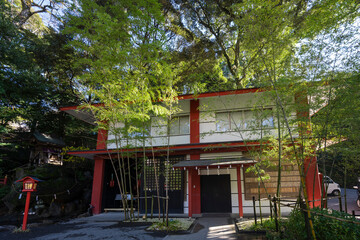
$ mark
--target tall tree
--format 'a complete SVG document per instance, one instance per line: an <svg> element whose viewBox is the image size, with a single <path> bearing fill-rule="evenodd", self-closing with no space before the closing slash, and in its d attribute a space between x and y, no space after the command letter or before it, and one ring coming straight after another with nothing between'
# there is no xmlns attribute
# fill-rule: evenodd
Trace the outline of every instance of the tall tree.
<svg viewBox="0 0 360 240"><path fill-rule="evenodd" d="M355 1L340 2L331 0L319 1L296 0L280 1L262 1L258 0L248 1L188 0L180 1L162 1L168 21L168 29L176 34L174 41L178 47L173 50L178 52L178 61L194 61L197 67L205 67L209 70L209 64L215 65L220 64L224 74L232 84L234 88L247 86L253 81L257 81L262 77L266 76L261 58L268 47L272 46L275 38L278 42L282 41L282 45L276 45L280 50L292 52L299 40L305 37L313 37L325 28L330 28L342 21L353 18L359 7L359 3ZM286 52L280 53L274 56L277 62L287 57ZM183 80L186 84L186 72L184 71L185 76ZM201 62L206 62L207 66L201 65ZM188 82L190 86L195 85Z"/></svg>
<svg viewBox="0 0 360 240"><path fill-rule="evenodd" d="M174 66L170 64L168 50L165 44L167 39L164 29L164 20L159 2L153 0L123 1L109 1L95 2L88 0L83 0L78 2L66 16L67 26L66 33L71 33L77 37L71 42L73 47L81 57L74 62L75 66L81 65L87 67L77 76L79 84L83 87L83 97L87 102L86 107L92 110L98 122L99 127L108 129L114 140L107 143L113 143L114 149L118 150L117 154L109 156L113 163L117 162L121 168L116 174L120 192L124 197L128 188L125 176L131 173L124 168L124 156L122 150L131 146L127 142L132 139L135 133L144 135L146 124L150 119L150 115L166 115L168 111L164 105L157 103L168 98L168 92L172 90L173 82L176 78L174 74ZM147 161L145 153L142 155L144 169ZM142 147L146 144L147 139L142 139ZM126 209L126 202L123 197L123 203ZM92 104L101 102L101 106ZM115 172L117 167L113 165ZM143 186L146 194L146 186Z"/></svg>
<svg viewBox="0 0 360 240"><path fill-rule="evenodd" d="M70 144L77 144L91 147L94 141L83 142L81 137L93 139L94 135L85 130L85 126L58 110L62 106L74 105L79 103L76 86L74 86L74 75L79 69L72 67L71 63L76 56L72 48L66 46L72 36L62 34L50 28L45 27L40 17L36 15L29 19L22 28L16 24L17 8L11 3L1 0L0 5L0 98L0 135L2 147L0 151L6 151L10 148L14 151L28 147L24 132L32 133L36 130L59 137L69 136L65 139ZM26 154L14 154L4 158L17 164L6 167L5 172L10 168L22 165L28 161Z"/></svg>

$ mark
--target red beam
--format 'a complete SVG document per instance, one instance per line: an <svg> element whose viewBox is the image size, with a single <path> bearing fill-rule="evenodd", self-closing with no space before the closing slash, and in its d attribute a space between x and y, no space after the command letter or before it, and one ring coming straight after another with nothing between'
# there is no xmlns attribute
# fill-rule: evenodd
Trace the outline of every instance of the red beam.
<svg viewBox="0 0 360 240"><path fill-rule="evenodd" d="M233 142L231 143L216 143L206 144L208 143L200 144L192 144L182 145L172 146L171 145L170 150L188 150L199 149L210 148L208 149L217 148L222 148L242 146L246 148L249 147L255 147L259 145L259 142L246 142L248 143L240 142ZM72 155L79 154L100 154L117 153L117 150L104 150L96 149L98 150L77 151L71 151L67 153ZM127 152L138 152L143 151L143 149L137 148L132 148L127 149L122 149L118 151ZM168 147L154 147L153 150L156 151L166 151Z"/></svg>
<svg viewBox="0 0 360 240"><path fill-rule="evenodd" d="M87 108L79 105L75 105L77 106L72 106L62 107L61 106L60 111L77 110L80 110L85 109ZM92 106L97 107L101 107L105 105L102 103L98 103L96 104L92 104Z"/></svg>
<svg viewBox="0 0 360 240"><path fill-rule="evenodd" d="M261 92L267 91L265 89L257 88L250 88L248 89L242 89L226 91L215 92L201 93L197 95L192 94L186 95L182 95L178 96L178 98L179 100L194 99L210 97L222 96L229 95L234 95L250 93Z"/></svg>
<svg viewBox="0 0 360 240"><path fill-rule="evenodd" d="M266 91L265 89L257 88L250 88L248 89L242 89L226 91L215 92L201 93L197 95L191 94L184 95L180 95L176 97L179 100L188 100L202 98L219 96L232 95L244 94L249 93L262 92ZM81 109L83 108L78 105L77 106L73 106L63 107L60 108L61 111L74 110ZM98 104L93 104L93 106L104 106L104 104L102 103L96 103Z"/></svg>

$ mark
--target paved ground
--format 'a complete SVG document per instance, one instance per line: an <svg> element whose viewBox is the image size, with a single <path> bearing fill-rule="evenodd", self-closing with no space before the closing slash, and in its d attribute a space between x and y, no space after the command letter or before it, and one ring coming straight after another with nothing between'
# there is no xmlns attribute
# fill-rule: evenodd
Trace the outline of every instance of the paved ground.
<svg viewBox="0 0 360 240"><path fill-rule="evenodd" d="M211 239L237 239L237 235L236 235L234 223L232 218L227 217L204 217L197 220L197 225L195 225L193 233L184 235L169 235L164 238L164 240L187 240L192 239L190 240Z"/></svg>
<svg viewBox="0 0 360 240"><path fill-rule="evenodd" d="M121 222L123 218L122 214L118 213L104 213L90 217L75 219L69 221L46 225L30 226L31 231L26 233L13 233L5 228L7 226L0 226L0 239L13 240L59 240L63 239L70 240L81 240L120 239L125 240L129 239L144 240L158 240L162 239L167 240L197 240L208 239L212 240L219 239L240 239L245 240L262 239L251 236L237 236L236 233L233 219L225 216L205 217L197 219L197 223L194 227L192 233L171 235L167 235L164 233L157 233L149 232L144 229L148 226L133 226L133 223L129 224Z"/></svg>
<svg viewBox="0 0 360 240"><path fill-rule="evenodd" d="M119 221L123 220L122 214L116 213L107 213L89 217L76 219L60 223L30 227L31 231L27 233L13 233L10 231L3 230L0 234L0 239L13 240L28 240L32 239L41 240L56 240L65 239L70 240L74 239L79 240L121 239L128 240L126 239L151 240L162 239L167 235L161 233L153 234L155 233L145 231L146 226L131 226L128 224L123 224Z"/></svg>
<svg viewBox="0 0 360 240"><path fill-rule="evenodd" d="M360 208L356 205L357 195L357 190L353 189L346 189L347 199L347 212L350 214L352 214L353 209L354 210L356 215L360 215ZM336 210L339 210L339 201L338 197L336 197L329 195L328 206L328 208ZM345 210L345 201L343 197L342 199L342 208L344 212ZM341 188L341 195L344 196L344 188Z"/></svg>
<svg viewBox="0 0 360 240"><path fill-rule="evenodd" d="M199 218L194 228L193 233L180 235L167 235L164 233L154 233L145 231L146 225L139 225L135 226L122 223L123 217L122 213L104 213L90 217L75 219L69 221L46 225L30 226L31 231L27 233L13 233L8 230L6 226L0 226L0 239L13 240L56 240L60 239L73 240L88 240L117 239L158 240L162 239L167 240L187 240L208 239L212 240L219 239L261 239L254 236L237 236L235 230L233 220L229 217L210 217ZM356 215L360 215L360 209L356 206L357 192L353 189L347 189L347 195L348 211L351 215L352 210L355 210ZM328 207L337 210L339 209L339 203L338 198L328 199ZM344 189L342 189L342 196L344 193ZM345 204L343 200L343 210Z"/></svg>

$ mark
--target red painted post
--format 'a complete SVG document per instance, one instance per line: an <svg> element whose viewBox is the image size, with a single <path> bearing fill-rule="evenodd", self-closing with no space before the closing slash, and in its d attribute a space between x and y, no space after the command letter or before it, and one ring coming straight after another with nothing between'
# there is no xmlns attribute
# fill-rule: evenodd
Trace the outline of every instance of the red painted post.
<svg viewBox="0 0 360 240"><path fill-rule="evenodd" d="M242 219L243 215L243 209L242 198L242 194L241 177L241 171L240 173L241 169L239 165L237 168L237 169L238 191L239 213L239 215Z"/></svg>
<svg viewBox="0 0 360 240"><path fill-rule="evenodd" d="M200 130L199 119L200 115L199 110L199 100L191 100L190 103L190 143L199 143L200 141Z"/></svg>
<svg viewBox="0 0 360 240"><path fill-rule="evenodd" d="M27 194L27 196L25 206L24 216L23 221L22 230L26 230L26 226L27 222L29 208L30 202L31 192L36 191L37 185L38 182L42 181L42 180L35 178L27 176L27 177L18 180L15 182L20 182L23 184L23 188L22 192L26 192Z"/></svg>
<svg viewBox="0 0 360 240"><path fill-rule="evenodd" d="M189 200L188 204L189 213L189 217L192 217L193 214L201 214L200 181L200 175L198 175L198 171L193 168L188 170L188 188ZM200 117L199 110L199 100L192 99L190 102L190 143L200 143L200 136L199 115ZM200 154L190 154L190 160L200 160Z"/></svg>
<svg viewBox="0 0 360 240"><path fill-rule="evenodd" d="M321 206L321 183L318 170L317 164L317 160L316 156L312 156L304 158L304 166L305 182L308 199L310 203L310 207L317 207ZM306 92L300 92L295 95L295 102L299 105L299 109L297 111L297 118L301 120L299 124L298 123L299 128L299 132L300 136L305 136L305 137L311 133L310 128L310 122L309 105L307 96Z"/></svg>
<svg viewBox="0 0 360 240"><path fill-rule="evenodd" d="M28 214L29 209L30 201L31 192L27 192L26 202L25 207L24 217L23 219L22 230L25 231L26 229Z"/></svg>
<svg viewBox="0 0 360 240"><path fill-rule="evenodd" d="M317 167L317 164L316 157L309 157L305 159L304 167L305 177L305 181L308 198L308 201L310 201L310 207L320 207L321 205L321 183ZM312 201L315 200L315 202ZM315 178L315 183L314 181Z"/></svg>
<svg viewBox="0 0 360 240"><path fill-rule="evenodd" d="M102 201L103 187L104 177L105 161L103 158L95 157L94 160L94 167L93 182L92 191L91 204L93 207L93 214L100 214L102 209ZM108 131L103 129L99 129L98 132L97 141L97 145L96 149L106 149L107 140L108 136Z"/></svg>
<svg viewBox="0 0 360 240"><path fill-rule="evenodd" d="M198 175L198 171L192 168L193 169L189 169L188 174L188 181L189 201L189 217L192 217L193 214L200 214L201 212L201 205L200 180L200 175Z"/></svg>
<svg viewBox="0 0 360 240"><path fill-rule="evenodd" d="M104 178L105 160L100 158L95 158L94 167L93 184L92 191L91 204L94 208L93 209L93 214L100 214L102 209L102 202L103 186Z"/></svg>

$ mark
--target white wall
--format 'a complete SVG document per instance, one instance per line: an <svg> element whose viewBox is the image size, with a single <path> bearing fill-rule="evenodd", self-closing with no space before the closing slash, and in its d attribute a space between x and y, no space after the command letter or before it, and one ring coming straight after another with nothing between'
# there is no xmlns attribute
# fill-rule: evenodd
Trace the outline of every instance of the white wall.
<svg viewBox="0 0 360 240"><path fill-rule="evenodd" d="M238 181L237 176L236 167L232 167L230 170L230 168L212 169L206 170L208 169L198 169L198 174L201 175L222 175L226 174L230 175L231 197L231 201L232 213L239 213L238 189L237 184ZM227 158L241 157L242 156L242 152L231 152L227 153L208 153L200 154L200 159L213 159L218 157ZM185 190L186 195L186 199L184 201L184 213L187 214L188 212L188 195L187 186ZM186 187L188 184L188 171L186 171Z"/></svg>
<svg viewBox="0 0 360 240"><path fill-rule="evenodd" d="M251 110L260 106L267 108L271 108L274 107L274 103L264 99L267 92L261 92L257 93L252 93L233 95L219 96L207 98L200 98L200 143L224 142L233 141L256 140L267 134L276 135L277 131L273 129L267 129L264 131L250 129L248 130L237 130L225 132L218 132L216 128L216 122L215 113L220 112L248 110Z"/></svg>
<svg viewBox="0 0 360 240"><path fill-rule="evenodd" d="M236 166L230 169L226 168L218 169L199 169L198 172L199 175L209 175L226 174L230 174L231 198L232 213L236 214L240 213L239 212L238 185L240 180L241 188L241 192L243 209L243 213L245 217L249 216L253 216L254 212L253 211L253 204L252 200L245 200L244 168L242 166L240 169L240 179L237 178L237 171ZM270 213L270 203L266 198L260 201L261 206L262 214L269 215ZM187 188L188 184L188 171L185 172L186 186L185 191L186 195L186 199L184 201L184 213L188 215L188 192ZM292 209L289 207L282 206L281 210L282 214L286 215L290 213ZM260 212L259 201L255 201L256 212L258 216ZM241 156L241 152L233 152L229 154L235 156ZM207 156L202 154L201 159L207 159ZM225 153L225 158L227 157Z"/></svg>
<svg viewBox="0 0 360 240"><path fill-rule="evenodd" d="M243 130L236 130L224 132L217 132L216 125L215 112L221 112L249 110L256 108L259 106L266 108L273 108L275 104L267 99L265 96L268 92L261 92L259 93L252 93L220 96L204 98L199 98L200 108L200 143L228 142L231 141L257 140L267 135L277 135L277 130L273 128L268 128L262 131L253 129ZM164 121L162 125L158 123L162 121L156 117L152 117L151 130L151 134L152 138L147 139L145 146L166 146L168 142L166 135L166 127ZM170 137L170 145L190 144L190 134L174 135ZM178 102L180 111L175 115L182 116L190 116L190 100L181 100ZM142 146L141 142L130 141L129 143L135 146ZM109 150L110 149L116 148L115 144L113 143L108 145ZM110 140L114 138L110 130L108 138ZM120 145L125 146L127 142L123 141ZM274 125L276 128L277 125L275 117L274 118ZM294 113L290 119L294 119L296 116ZM297 133L292 135L296 137Z"/></svg>
<svg viewBox="0 0 360 240"><path fill-rule="evenodd" d="M152 117L151 124L151 133L152 138L148 138L145 143L145 147L156 146L165 146L168 144L167 131L165 124L166 120L164 120L158 117ZM178 102L178 110L174 116L188 116L190 113L190 100L182 100ZM184 134L182 135L170 136L170 145L189 144L190 142L190 134ZM140 141L134 141L136 140L128 141L124 140L119 142L119 146L121 145L123 147L129 144L132 146L136 146L140 147L144 144ZM117 148L115 143L108 143L108 149L113 149ZM114 134L112 134L110 129L108 137L108 141L114 140ZM122 123L120 123L115 126L118 127L122 127L125 125Z"/></svg>

